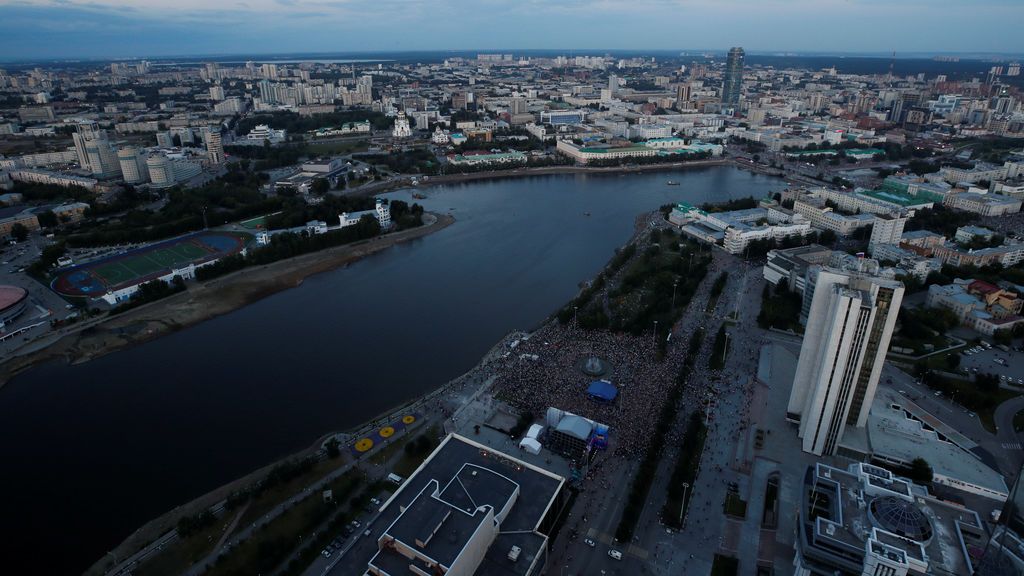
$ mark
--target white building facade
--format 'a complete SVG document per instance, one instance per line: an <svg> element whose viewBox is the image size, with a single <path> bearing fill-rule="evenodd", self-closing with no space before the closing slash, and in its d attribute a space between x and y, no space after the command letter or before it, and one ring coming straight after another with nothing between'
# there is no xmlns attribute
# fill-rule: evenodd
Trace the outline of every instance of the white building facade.
<svg viewBox="0 0 1024 576"><path fill-rule="evenodd" d="M808 307L806 328L787 411L787 418L799 423L799 435L804 451L818 455L834 454L846 426L864 427L895 325L904 290L902 283L871 276L859 272L816 266L809 270L804 295L804 306Z"/></svg>

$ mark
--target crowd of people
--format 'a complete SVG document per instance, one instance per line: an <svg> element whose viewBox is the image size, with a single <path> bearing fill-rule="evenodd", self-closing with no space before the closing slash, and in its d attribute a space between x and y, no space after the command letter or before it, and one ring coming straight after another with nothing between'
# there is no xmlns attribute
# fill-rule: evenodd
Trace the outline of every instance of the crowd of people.
<svg viewBox="0 0 1024 576"><path fill-rule="evenodd" d="M630 457L643 455L650 439L667 388L671 386L679 370L679 361L672 358L657 360L653 333L641 336L603 331L587 331L570 324L549 323L523 342L498 365L497 376L493 390L496 396L523 412L531 413L540 420L550 406L609 425L614 439L614 453ZM609 380L618 390L618 396L612 403L590 398L587 387L596 379ZM584 371L585 361L592 357L600 358L606 371L594 377Z"/></svg>

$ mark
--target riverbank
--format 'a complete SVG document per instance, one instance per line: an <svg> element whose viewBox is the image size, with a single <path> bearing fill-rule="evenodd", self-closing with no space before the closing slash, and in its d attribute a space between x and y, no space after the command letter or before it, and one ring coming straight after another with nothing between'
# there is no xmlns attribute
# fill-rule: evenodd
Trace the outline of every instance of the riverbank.
<svg viewBox="0 0 1024 576"><path fill-rule="evenodd" d="M430 220L422 226L257 267L252 267L212 280L191 285L188 290L115 316L72 327L65 333L43 340L6 360L0 367L0 387L19 373L44 362L62 360L72 363L86 362L129 346L137 345L230 312L283 290L299 286L307 277L332 270L401 243L427 236L452 224L455 218L449 215L427 214L424 219Z"/></svg>
<svg viewBox="0 0 1024 576"><path fill-rule="evenodd" d="M232 493L250 486L266 477L269 472L284 463L318 455L330 439L337 440L343 451L337 467L349 466L372 459L375 453L388 449L389 443L379 446L355 460L349 460L347 448L357 439L372 435L373 431L410 413L419 414L421 428L441 425L446 433L449 414L453 413L456 418L491 382L481 383L481 374L507 353L512 342L529 337L529 332L514 330L497 341L471 369L424 394L386 411L356 427L342 432L332 432L321 436L304 449L291 453L178 506L141 526L83 573L87 576L101 576L118 567L127 570L149 558L177 539L175 528L182 517L195 515L205 510L220 514L225 504L225 499Z"/></svg>
<svg viewBox="0 0 1024 576"><path fill-rule="evenodd" d="M548 175L583 174L625 174L645 172L674 171L685 169L732 165L744 169L752 169L748 165L724 158L660 164L650 164L630 166L595 167L574 165L556 166L489 171L463 174L432 176L427 180L419 179L419 187L424 188L439 185L485 180ZM413 176L404 176L398 179L367 185L354 190L346 191L345 195L363 196L380 194L410 187Z"/></svg>
<svg viewBox="0 0 1024 576"><path fill-rule="evenodd" d="M342 448L343 459L349 457L346 448L362 437L372 437L375 430L410 413L416 413L421 421L435 426L441 424L445 433L453 431L456 422L465 421L464 414L493 385L492 370L513 348L513 342L526 342L536 332L559 325L555 312L527 331L513 330L494 343L468 371L416 397L384 411L352 428L322 435L306 448L279 458L275 461L178 506L141 526L104 557L98 559L86 573L90 576L101 576L115 565L112 559L119 559L117 566L128 568L142 562L176 539L174 528L180 518L211 510L218 514L229 494L257 482L271 470L283 463L315 455L333 438ZM658 211L638 215L634 220L633 232L623 247L640 242L656 221L663 221L663 217Z"/></svg>

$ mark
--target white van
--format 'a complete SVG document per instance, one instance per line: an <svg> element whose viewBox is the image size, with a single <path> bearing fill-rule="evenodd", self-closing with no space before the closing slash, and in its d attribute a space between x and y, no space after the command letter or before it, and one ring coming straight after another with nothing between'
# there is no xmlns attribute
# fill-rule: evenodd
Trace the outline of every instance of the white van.
<svg viewBox="0 0 1024 576"><path fill-rule="evenodd" d="M400 485L404 480L404 478L396 474L392 473L389 473L387 479L397 485Z"/></svg>

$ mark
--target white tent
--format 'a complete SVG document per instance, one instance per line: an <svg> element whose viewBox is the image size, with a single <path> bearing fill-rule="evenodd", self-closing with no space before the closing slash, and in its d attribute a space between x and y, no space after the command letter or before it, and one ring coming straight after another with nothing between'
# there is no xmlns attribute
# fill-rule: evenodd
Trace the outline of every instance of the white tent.
<svg viewBox="0 0 1024 576"><path fill-rule="evenodd" d="M528 452L532 454L539 454L542 446L536 439L532 438L523 438L519 444L520 449L524 449Z"/></svg>
<svg viewBox="0 0 1024 576"><path fill-rule="evenodd" d="M543 425L538 424L534 424L530 426L525 438L539 439L543 433L545 428Z"/></svg>

